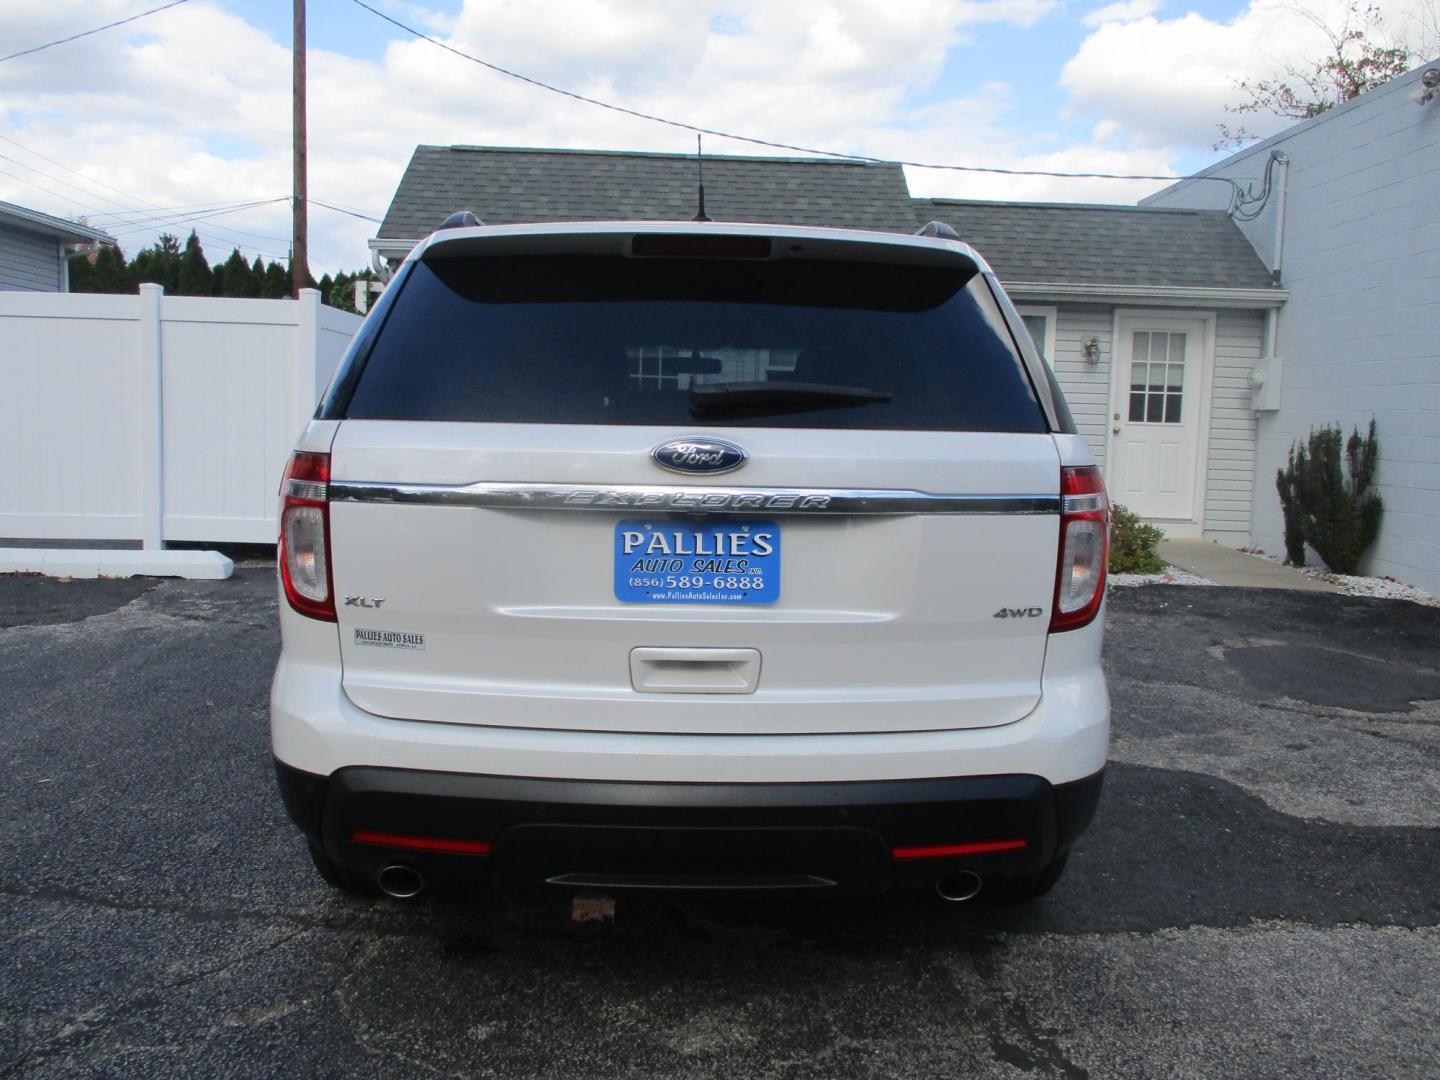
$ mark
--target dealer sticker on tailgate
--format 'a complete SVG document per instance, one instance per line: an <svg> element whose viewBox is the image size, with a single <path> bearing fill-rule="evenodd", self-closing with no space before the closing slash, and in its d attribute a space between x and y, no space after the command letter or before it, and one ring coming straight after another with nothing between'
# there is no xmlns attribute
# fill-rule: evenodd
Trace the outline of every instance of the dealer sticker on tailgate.
<svg viewBox="0 0 1440 1080"><path fill-rule="evenodd" d="M617 599L628 602L737 604L775 602L780 592L780 529L773 521L727 521L699 523L669 521L622 520L616 525L614 544L614 589Z"/></svg>

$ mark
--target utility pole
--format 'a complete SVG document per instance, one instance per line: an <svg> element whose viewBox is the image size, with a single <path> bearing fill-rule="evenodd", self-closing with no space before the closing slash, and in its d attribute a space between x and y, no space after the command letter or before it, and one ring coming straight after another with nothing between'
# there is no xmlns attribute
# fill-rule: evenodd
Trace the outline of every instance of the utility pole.
<svg viewBox="0 0 1440 1080"><path fill-rule="evenodd" d="M292 198L293 230L291 259L292 296L297 298L300 290L309 286L308 257L307 135L306 128L306 73L305 0L293 0L293 41L292 48L293 70L293 194Z"/></svg>

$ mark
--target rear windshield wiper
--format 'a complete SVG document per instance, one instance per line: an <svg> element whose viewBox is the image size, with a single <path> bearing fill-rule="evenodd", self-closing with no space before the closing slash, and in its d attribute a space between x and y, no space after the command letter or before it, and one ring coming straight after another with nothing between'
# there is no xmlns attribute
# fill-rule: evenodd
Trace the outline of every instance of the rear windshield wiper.
<svg viewBox="0 0 1440 1080"><path fill-rule="evenodd" d="M692 386L689 397L689 410L696 416L717 413L740 414L768 414L830 408L838 408L891 401L891 392L846 385L791 382L740 382L722 384Z"/></svg>

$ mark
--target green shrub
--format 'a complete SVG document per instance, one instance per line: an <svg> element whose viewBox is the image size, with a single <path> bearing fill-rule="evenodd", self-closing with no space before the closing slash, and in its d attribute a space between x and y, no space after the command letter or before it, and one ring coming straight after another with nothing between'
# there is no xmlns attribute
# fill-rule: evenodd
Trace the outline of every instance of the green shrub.
<svg viewBox="0 0 1440 1080"><path fill-rule="evenodd" d="M1332 572L1357 575L1363 555L1377 538L1384 506L1380 495L1371 489L1378 460L1376 426L1373 418L1365 438L1355 428L1347 441L1340 426L1312 429L1306 445L1293 444L1287 467L1277 475L1277 486L1286 522L1286 555L1294 565L1304 565L1303 544L1312 546ZM1342 467L1342 439L1344 443L1344 463Z"/></svg>
<svg viewBox="0 0 1440 1080"><path fill-rule="evenodd" d="M1301 520L1297 480L1300 462L1306 460L1304 449L1292 444L1289 454L1287 467L1277 471L1276 483L1282 509L1286 561L1293 566L1302 568L1305 564L1305 544Z"/></svg>
<svg viewBox="0 0 1440 1080"><path fill-rule="evenodd" d="M1139 516L1122 505L1114 504L1111 509L1110 544L1108 567L1110 573L1157 573L1165 570L1166 564L1156 551L1156 545L1165 538L1162 530L1141 520Z"/></svg>

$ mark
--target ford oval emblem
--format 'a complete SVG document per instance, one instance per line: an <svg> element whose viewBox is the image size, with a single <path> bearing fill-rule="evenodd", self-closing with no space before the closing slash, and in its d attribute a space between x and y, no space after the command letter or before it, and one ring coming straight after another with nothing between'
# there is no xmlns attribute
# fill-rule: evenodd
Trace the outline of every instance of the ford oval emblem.
<svg viewBox="0 0 1440 1080"><path fill-rule="evenodd" d="M656 447L651 452L651 458L661 467L672 471L684 473L717 474L735 470L745 463L748 455L742 448L719 439L673 439Z"/></svg>

